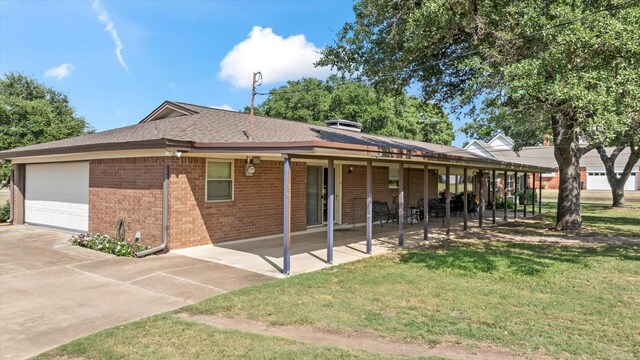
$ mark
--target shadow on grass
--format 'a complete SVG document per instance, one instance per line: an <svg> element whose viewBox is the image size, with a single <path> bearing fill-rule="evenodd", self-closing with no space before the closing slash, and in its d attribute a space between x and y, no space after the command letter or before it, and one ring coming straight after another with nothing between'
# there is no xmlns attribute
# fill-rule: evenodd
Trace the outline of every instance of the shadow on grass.
<svg viewBox="0 0 640 360"><path fill-rule="evenodd" d="M602 257L612 257L632 261L640 261L640 245L607 245L599 247L588 246L566 246L550 244L538 244L493 242L478 244L462 244L458 243L430 248L408 251L400 255L400 262L410 264L421 264L427 268L436 270L443 269L457 270L466 273L509 273L526 276L535 276L561 263L588 265L586 261L591 258Z"/></svg>

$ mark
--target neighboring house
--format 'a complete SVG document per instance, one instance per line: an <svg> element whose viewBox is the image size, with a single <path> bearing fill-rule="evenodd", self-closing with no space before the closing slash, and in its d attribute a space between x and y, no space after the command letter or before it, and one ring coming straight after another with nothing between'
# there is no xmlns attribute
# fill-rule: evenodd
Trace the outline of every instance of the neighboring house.
<svg viewBox="0 0 640 360"><path fill-rule="evenodd" d="M496 160L500 160L538 166L551 167L557 170L553 172L542 174L543 188L558 189L559 183L559 176L553 148L545 138L544 146L524 147L518 154L512 150L514 141L503 134L499 134L488 142L477 140L471 141L464 149L485 157ZM591 150L580 159L581 173L581 185L583 190L611 190L608 182L603 164L596 150ZM640 187L640 165L635 167L625 185L625 191L638 191ZM631 152L627 147L619 156L616 161L616 172L622 172ZM512 188L512 178L510 177L507 187ZM606 148L607 152L611 153L614 148ZM524 181L519 178L520 189Z"/></svg>
<svg viewBox="0 0 640 360"><path fill-rule="evenodd" d="M13 164L13 217L16 224L27 223L84 232L114 234L118 220L124 219L129 240L139 231L141 242L149 246L156 246L166 241L171 249L229 241L303 231L328 223L327 190L331 180L329 164L333 162L335 170L335 224L361 224L367 221L367 179L372 183L372 200L385 201L391 204L402 192L405 206L413 206L424 197L424 174L428 174L428 199L438 198L438 174L461 174L466 167L470 176L481 171L486 175L490 170L547 173L552 168L490 159L459 148L361 133L358 124L339 121L340 129L266 117L256 116L254 122L253 141L249 141L249 115L167 100L136 125L0 152L0 159L10 159Z"/></svg>

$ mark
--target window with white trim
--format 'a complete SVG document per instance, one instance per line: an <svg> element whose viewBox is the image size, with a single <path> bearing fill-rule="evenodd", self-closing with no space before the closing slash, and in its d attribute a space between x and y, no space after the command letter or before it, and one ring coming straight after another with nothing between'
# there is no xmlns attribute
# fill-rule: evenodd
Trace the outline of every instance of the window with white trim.
<svg viewBox="0 0 640 360"><path fill-rule="evenodd" d="M233 200L233 163L230 161L213 161L207 161L206 192L206 201L218 201Z"/></svg>

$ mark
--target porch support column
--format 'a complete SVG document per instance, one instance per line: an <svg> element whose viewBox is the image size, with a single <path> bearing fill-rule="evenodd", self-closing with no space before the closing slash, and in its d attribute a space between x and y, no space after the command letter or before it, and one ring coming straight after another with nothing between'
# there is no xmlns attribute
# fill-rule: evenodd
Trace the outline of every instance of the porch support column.
<svg viewBox="0 0 640 360"><path fill-rule="evenodd" d="M539 200L538 213L541 214L542 200L542 179L542 173L540 173L539 176Z"/></svg>
<svg viewBox="0 0 640 360"><path fill-rule="evenodd" d="M523 186L523 194L524 192L523 201L523 217L525 217L526 219L527 213L527 202L528 182L528 175L525 171L524 175Z"/></svg>
<svg viewBox="0 0 640 360"><path fill-rule="evenodd" d="M478 175L479 181L478 190L479 196L478 213L479 227L482 228L483 224L483 212L484 208L483 204L484 204L483 192L484 178L484 174L483 170L480 170Z"/></svg>
<svg viewBox="0 0 640 360"><path fill-rule="evenodd" d="M518 174L516 171L514 174L514 210L513 212L514 220L517 219L518 197Z"/></svg>
<svg viewBox="0 0 640 360"><path fill-rule="evenodd" d="M531 215L533 216L535 215L536 197L536 174L534 173L532 173L532 208Z"/></svg>
<svg viewBox="0 0 640 360"><path fill-rule="evenodd" d="M450 239L450 235L451 225L450 217L451 213L450 208L450 168L448 165L446 168L445 195L445 215L446 233L447 239Z"/></svg>
<svg viewBox="0 0 640 360"><path fill-rule="evenodd" d="M508 174L506 170L504 172L504 176L503 193L504 207L503 209L504 215L503 219L505 222L508 221L508 216L507 197L507 190Z"/></svg>
<svg viewBox="0 0 640 360"><path fill-rule="evenodd" d="M335 177L334 160L329 158L328 163L328 177L327 181L328 185L327 214L327 264L333 264L333 251L334 229L334 214L335 192Z"/></svg>
<svg viewBox="0 0 640 360"><path fill-rule="evenodd" d="M496 224L496 193L497 195L496 188L496 170L492 170L492 205L492 224Z"/></svg>
<svg viewBox="0 0 640 360"><path fill-rule="evenodd" d="M463 230L466 231L468 230L468 195L467 174L467 167L463 168L463 175L464 179L463 188L464 193L463 200Z"/></svg>
<svg viewBox="0 0 640 360"><path fill-rule="evenodd" d="M399 176L398 209L398 228L399 246L404 246L404 185L405 181L404 176L404 164L399 162Z"/></svg>
<svg viewBox="0 0 640 360"><path fill-rule="evenodd" d="M283 232L283 274L288 275L290 274L290 259L291 253L290 249L291 241L291 160L289 156L285 154L284 161L284 194L283 209L284 207L283 220L284 225Z"/></svg>
<svg viewBox="0 0 640 360"><path fill-rule="evenodd" d="M372 194L373 190L373 176L372 161L368 161L367 164L367 197L367 212L366 235L366 253L370 255L372 252L372 239L373 213L372 208L373 198Z"/></svg>
<svg viewBox="0 0 640 360"><path fill-rule="evenodd" d="M14 210L13 214L14 218L12 223L18 225L23 225L25 222L25 202L26 174L26 164L13 164L14 176L14 193L13 204Z"/></svg>
<svg viewBox="0 0 640 360"><path fill-rule="evenodd" d="M424 165L423 172L423 211L424 215L423 230L424 234L423 235L423 240L428 240L429 216L428 217L429 212L429 208L428 206L429 200L428 196L429 192L429 170L428 165Z"/></svg>

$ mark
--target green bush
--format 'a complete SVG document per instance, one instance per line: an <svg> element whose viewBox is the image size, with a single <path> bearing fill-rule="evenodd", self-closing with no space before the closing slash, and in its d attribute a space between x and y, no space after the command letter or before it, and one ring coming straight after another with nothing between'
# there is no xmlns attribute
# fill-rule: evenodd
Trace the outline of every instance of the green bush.
<svg viewBox="0 0 640 360"><path fill-rule="evenodd" d="M527 199L526 203L530 205L531 204L534 202L535 202L535 191L532 189L527 189L526 193L527 197ZM518 194L519 204L524 204L524 196L525 192L524 191L520 191Z"/></svg>
<svg viewBox="0 0 640 360"><path fill-rule="evenodd" d="M497 197L495 202L496 204L496 209L504 209L504 198ZM507 200L507 209L513 209L514 207L514 203L512 199L510 198L508 199Z"/></svg>
<svg viewBox="0 0 640 360"><path fill-rule="evenodd" d="M4 204L0 205L0 223L3 223L9 220L10 214L10 205L9 201L6 201Z"/></svg>
<svg viewBox="0 0 640 360"><path fill-rule="evenodd" d="M135 257L136 253L146 249L145 245L134 243L124 240L113 239L107 235L99 234L80 234L72 237L69 241L71 244L111 254L118 256Z"/></svg>

